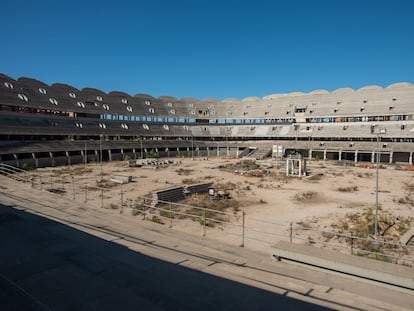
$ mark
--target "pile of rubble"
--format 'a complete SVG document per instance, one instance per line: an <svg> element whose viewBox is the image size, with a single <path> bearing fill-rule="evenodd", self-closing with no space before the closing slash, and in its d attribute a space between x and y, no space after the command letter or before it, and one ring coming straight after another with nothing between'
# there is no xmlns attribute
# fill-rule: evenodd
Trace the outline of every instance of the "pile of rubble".
<svg viewBox="0 0 414 311"><path fill-rule="evenodd" d="M218 166L219 169L233 172L238 175L250 177L262 177L271 173L270 169L273 168L273 164L267 161L259 161L254 158L242 158L241 160L235 163L223 164Z"/></svg>
<svg viewBox="0 0 414 311"><path fill-rule="evenodd" d="M179 165L182 163L181 160L160 160L151 158L149 159L143 159L129 160L128 162L128 166L131 167L148 167L155 168L162 167L166 167L170 165Z"/></svg>

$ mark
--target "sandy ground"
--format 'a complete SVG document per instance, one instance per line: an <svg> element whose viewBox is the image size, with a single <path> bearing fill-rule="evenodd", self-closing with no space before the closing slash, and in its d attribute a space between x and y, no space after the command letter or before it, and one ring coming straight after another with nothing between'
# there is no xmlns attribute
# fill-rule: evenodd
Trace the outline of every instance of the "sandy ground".
<svg viewBox="0 0 414 311"><path fill-rule="evenodd" d="M351 166L342 166L339 162L329 161L308 161L307 166L311 175L319 175L315 178L286 177L284 160L270 159L266 161L274 166L268 170L270 174L262 177L252 177L241 174L239 170L225 170L218 168L240 161L236 159L220 158L184 158L180 159L172 158L172 164L162 167L149 166L139 167L128 167L127 161L106 163L102 167L104 180L108 180L115 175L125 175L132 176L133 182L124 185L114 184L110 190L105 190L104 203L107 208L112 201L115 213L115 205L121 201L120 193L122 188L122 200L126 206L135 200L155 190L182 185L185 180L191 179L194 183L210 181L223 184L232 183L237 185L235 190L230 191L232 197L241 203L240 210L246 213L246 227L250 228L245 234L252 239L246 239L245 244L253 248L268 247L280 239L288 239L289 224L306 224L323 230L332 231L332 225L347 214L360 212L369 207L375 208L376 194L376 170L372 168L363 168ZM414 172L396 169L396 166L390 165L379 170L379 202L384 213L413 221L414 214L411 205L397 202L407 194L406 184L414 183ZM71 198L73 193L71 189L71 173L74 178L77 200L84 200L84 191L82 187L87 183L89 187L96 185L101 169L100 164L88 164L86 173L84 165L74 166L70 169L64 168L36 169L36 174L41 173L46 187L49 180L48 174L52 172L56 181L52 181L54 187L59 186L58 178L64 177L66 181L62 184L67 191L65 195ZM209 229L207 233L210 237L225 239L231 243L241 243L241 226L224 226L226 230ZM174 220L173 225L178 229L201 235L204 229L198 222L190 221L181 222ZM87 204L93 208L99 208L101 203L97 190L89 190ZM125 206L123 213L127 217L133 217ZM238 225L241 225L241 216L232 220ZM352 191L340 191L339 188L352 188ZM264 244L254 239L265 240Z"/></svg>

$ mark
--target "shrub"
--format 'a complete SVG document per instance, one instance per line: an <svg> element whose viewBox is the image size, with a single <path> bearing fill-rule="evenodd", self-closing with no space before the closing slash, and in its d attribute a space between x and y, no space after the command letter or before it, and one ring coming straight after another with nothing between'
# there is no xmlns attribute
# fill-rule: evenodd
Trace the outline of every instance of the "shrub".
<svg viewBox="0 0 414 311"><path fill-rule="evenodd" d="M155 215L154 214L150 220L155 223L162 224L164 224L161 219L161 218Z"/></svg>
<svg viewBox="0 0 414 311"><path fill-rule="evenodd" d="M181 168L175 171L179 174L177 175L180 175L188 176L193 170L189 169L185 169Z"/></svg>
<svg viewBox="0 0 414 311"><path fill-rule="evenodd" d="M152 149L147 153L147 157L150 158L158 158L157 152L153 149Z"/></svg>
<svg viewBox="0 0 414 311"><path fill-rule="evenodd" d="M184 179L183 179L182 183L185 184L192 184L196 183L196 180L195 180L191 178L186 178Z"/></svg>
<svg viewBox="0 0 414 311"><path fill-rule="evenodd" d="M347 187L339 187L337 190L341 192L354 192L358 191L358 186L349 186Z"/></svg>

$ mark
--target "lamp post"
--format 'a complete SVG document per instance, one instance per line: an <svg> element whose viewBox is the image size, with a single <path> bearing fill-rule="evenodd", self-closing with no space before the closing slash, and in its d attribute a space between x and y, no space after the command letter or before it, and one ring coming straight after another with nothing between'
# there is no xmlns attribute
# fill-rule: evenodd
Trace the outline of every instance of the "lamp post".
<svg viewBox="0 0 414 311"><path fill-rule="evenodd" d="M379 131L377 135L377 148L376 167L376 204L375 219L374 228L375 232L375 236L379 236L378 227L378 220L379 200L379 175L380 155L380 148L381 134L385 134L386 132L386 128L379 128Z"/></svg>
<svg viewBox="0 0 414 311"><path fill-rule="evenodd" d="M193 135L191 135L191 148L192 160L194 160L194 154L193 139Z"/></svg>
<svg viewBox="0 0 414 311"><path fill-rule="evenodd" d="M87 169L87 141L85 140L84 158L85 168L85 172Z"/></svg>
<svg viewBox="0 0 414 311"><path fill-rule="evenodd" d="M228 137L229 136L225 135L226 152L226 154L227 158L230 154L228 139Z"/></svg>
<svg viewBox="0 0 414 311"><path fill-rule="evenodd" d="M103 136L104 135L100 134L100 166L101 174L100 172L101 177L100 179L102 182L103 174L103 166L102 159L103 161L102 156L102 140Z"/></svg>
<svg viewBox="0 0 414 311"><path fill-rule="evenodd" d="M140 137L140 147L141 159L143 159L143 150L142 139L143 139L141 135Z"/></svg>

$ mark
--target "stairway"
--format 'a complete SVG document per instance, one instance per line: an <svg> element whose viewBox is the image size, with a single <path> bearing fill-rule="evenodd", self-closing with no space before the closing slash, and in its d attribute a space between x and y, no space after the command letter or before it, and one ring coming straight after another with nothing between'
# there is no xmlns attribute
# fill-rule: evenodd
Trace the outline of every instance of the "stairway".
<svg viewBox="0 0 414 311"><path fill-rule="evenodd" d="M273 144L265 144L267 145L262 145L259 147L257 147L250 152L246 157L252 157L258 159L256 160L267 158L270 154L271 156Z"/></svg>

